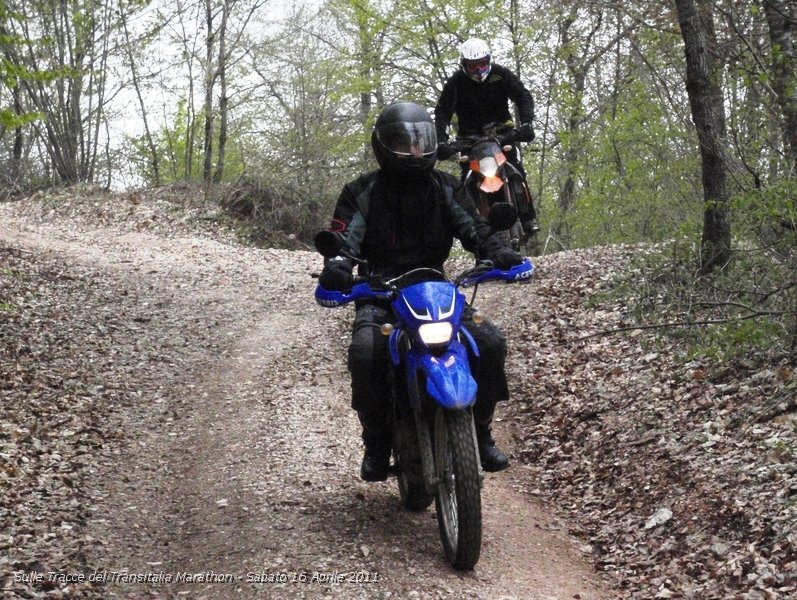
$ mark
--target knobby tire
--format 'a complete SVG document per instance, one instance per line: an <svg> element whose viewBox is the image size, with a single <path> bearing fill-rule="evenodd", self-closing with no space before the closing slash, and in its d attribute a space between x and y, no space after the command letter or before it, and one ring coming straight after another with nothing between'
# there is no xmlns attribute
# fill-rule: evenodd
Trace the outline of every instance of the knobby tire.
<svg viewBox="0 0 797 600"><path fill-rule="evenodd" d="M436 474L441 480L435 499L437 517L442 543L448 560L457 570L472 570L479 559L481 547L482 527L480 478L480 463L473 433L471 411L446 411L438 409L433 426L433 439Z"/></svg>

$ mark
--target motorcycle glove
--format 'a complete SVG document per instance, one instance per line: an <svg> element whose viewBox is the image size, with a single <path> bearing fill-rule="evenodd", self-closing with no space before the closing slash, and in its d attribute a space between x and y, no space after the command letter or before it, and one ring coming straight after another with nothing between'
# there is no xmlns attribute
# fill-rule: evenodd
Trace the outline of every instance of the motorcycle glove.
<svg viewBox="0 0 797 600"><path fill-rule="evenodd" d="M491 259L497 268L501 270L507 270L522 263L525 258L517 252L507 247L503 247L495 251Z"/></svg>
<svg viewBox="0 0 797 600"><path fill-rule="evenodd" d="M327 260L324 268L319 277L319 283L324 289L338 291L347 291L351 289L353 285L353 265L351 261L344 257L338 256Z"/></svg>
<svg viewBox="0 0 797 600"><path fill-rule="evenodd" d="M517 130L516 138L515 136L516 141L525 142L529 143L533 141L536 136L532 126L530 123L523 123Z"/></svg>

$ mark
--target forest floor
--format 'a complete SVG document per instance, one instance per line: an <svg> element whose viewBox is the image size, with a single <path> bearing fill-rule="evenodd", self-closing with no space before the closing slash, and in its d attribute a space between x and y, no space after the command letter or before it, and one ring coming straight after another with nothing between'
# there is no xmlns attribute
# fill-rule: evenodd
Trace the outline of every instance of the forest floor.
<svg viewBox="0 0 797 600"><path fill-rule="evenodd" d="M254 248L238 241L217 209L171 188L143 194L68 193L0 204L0 588L4 598L481 598L490 599L735 598L788 598L797 595L797 408L792 364L764 364L754 358L721 365L700 358L679 362L677 341L633 327L632 313L611 289L631 272L632 247L601 247L540 257L531 284L481 286L476 304L507 334L511 400L498 408L495 434L513 461L509 471L487 475L483 492L485 522L482 556L473 573L457 573L446 566L432 509L414 514L400 508L395 481L368 485L357 478L361 449L355 415L350 408L345 358L352 309L327 310L314 304L311 274L320 268L319 256L310 251Z"/></svg>

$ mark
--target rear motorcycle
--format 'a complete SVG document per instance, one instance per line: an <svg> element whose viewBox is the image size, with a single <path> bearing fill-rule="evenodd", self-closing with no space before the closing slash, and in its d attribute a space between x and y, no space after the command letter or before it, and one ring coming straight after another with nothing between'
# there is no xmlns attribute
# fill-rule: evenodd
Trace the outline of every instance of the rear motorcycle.
<svg viewBox="0 0 797 600"><path fill-rule="evenodd" d="M452 280L436 269L417 269L388 280L374 277L359 280L349 292L329 291L317 285L314 298L324 307L337 307L361 299L388 299L396 320L382 327L382 334L388 335L391 360L391 427L393 464L390 471L397 476L402 505L412 511L424 510L434 501L441 540L447 560L458 570L472 570L480 557L482 532L481 491L483 479L472 412L478 386L472 374L472 361L478 361L479 352L474 339L462 323L463 315L473 301L478 285L485 281L529 282L534 267L527 258L523 263L505 271L497 269L488 261L478 263ZM322 232L316 239L316 247L327 257L336 256L340 245ZM459 288L473 287L473 296L469 303ZM479 323L480 316L477 312L472 319Z"/></svg>
<svg viewBox="0 0 797 600"><path fill-rule="evenodd" d="M537 232L528 230L524 223L534 205L533 198L523 175L506 157L505 152L510 152L513 148L517 130L510 126L491 124L484 126L483 135L457 137L453 143L448 145L448 153L459 153L459 162L468 165L469 169L465 175L463 183L470 192L478 210L487 219L492 206L502 201L511 204L517 212L518 219L506 232L502 232L507 243L515 250L533 255L538 254ZM520 155L520 148L515 148L516 152Z"/></svg>

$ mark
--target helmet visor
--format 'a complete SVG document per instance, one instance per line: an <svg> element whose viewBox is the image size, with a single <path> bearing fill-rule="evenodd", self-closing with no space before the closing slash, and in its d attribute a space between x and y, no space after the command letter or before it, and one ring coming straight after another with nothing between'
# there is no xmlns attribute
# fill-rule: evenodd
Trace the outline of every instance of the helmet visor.
<svg viewBox="0 0 797 600"><path fill-rule="evenodd" d="M435 152L437 145L436 132L434 124L429 122L396 122L380 127L377 131L377 139L383 146L398 156L407 157L428 155Z"/></svg>
<svg viewBox="0 0 797 600"><path fill-rule="evenodd" d="M463 65L466 71L470 74L477 74L483 71L490 66L490 57L489 56L474 60L463 60Z"/></svg>

